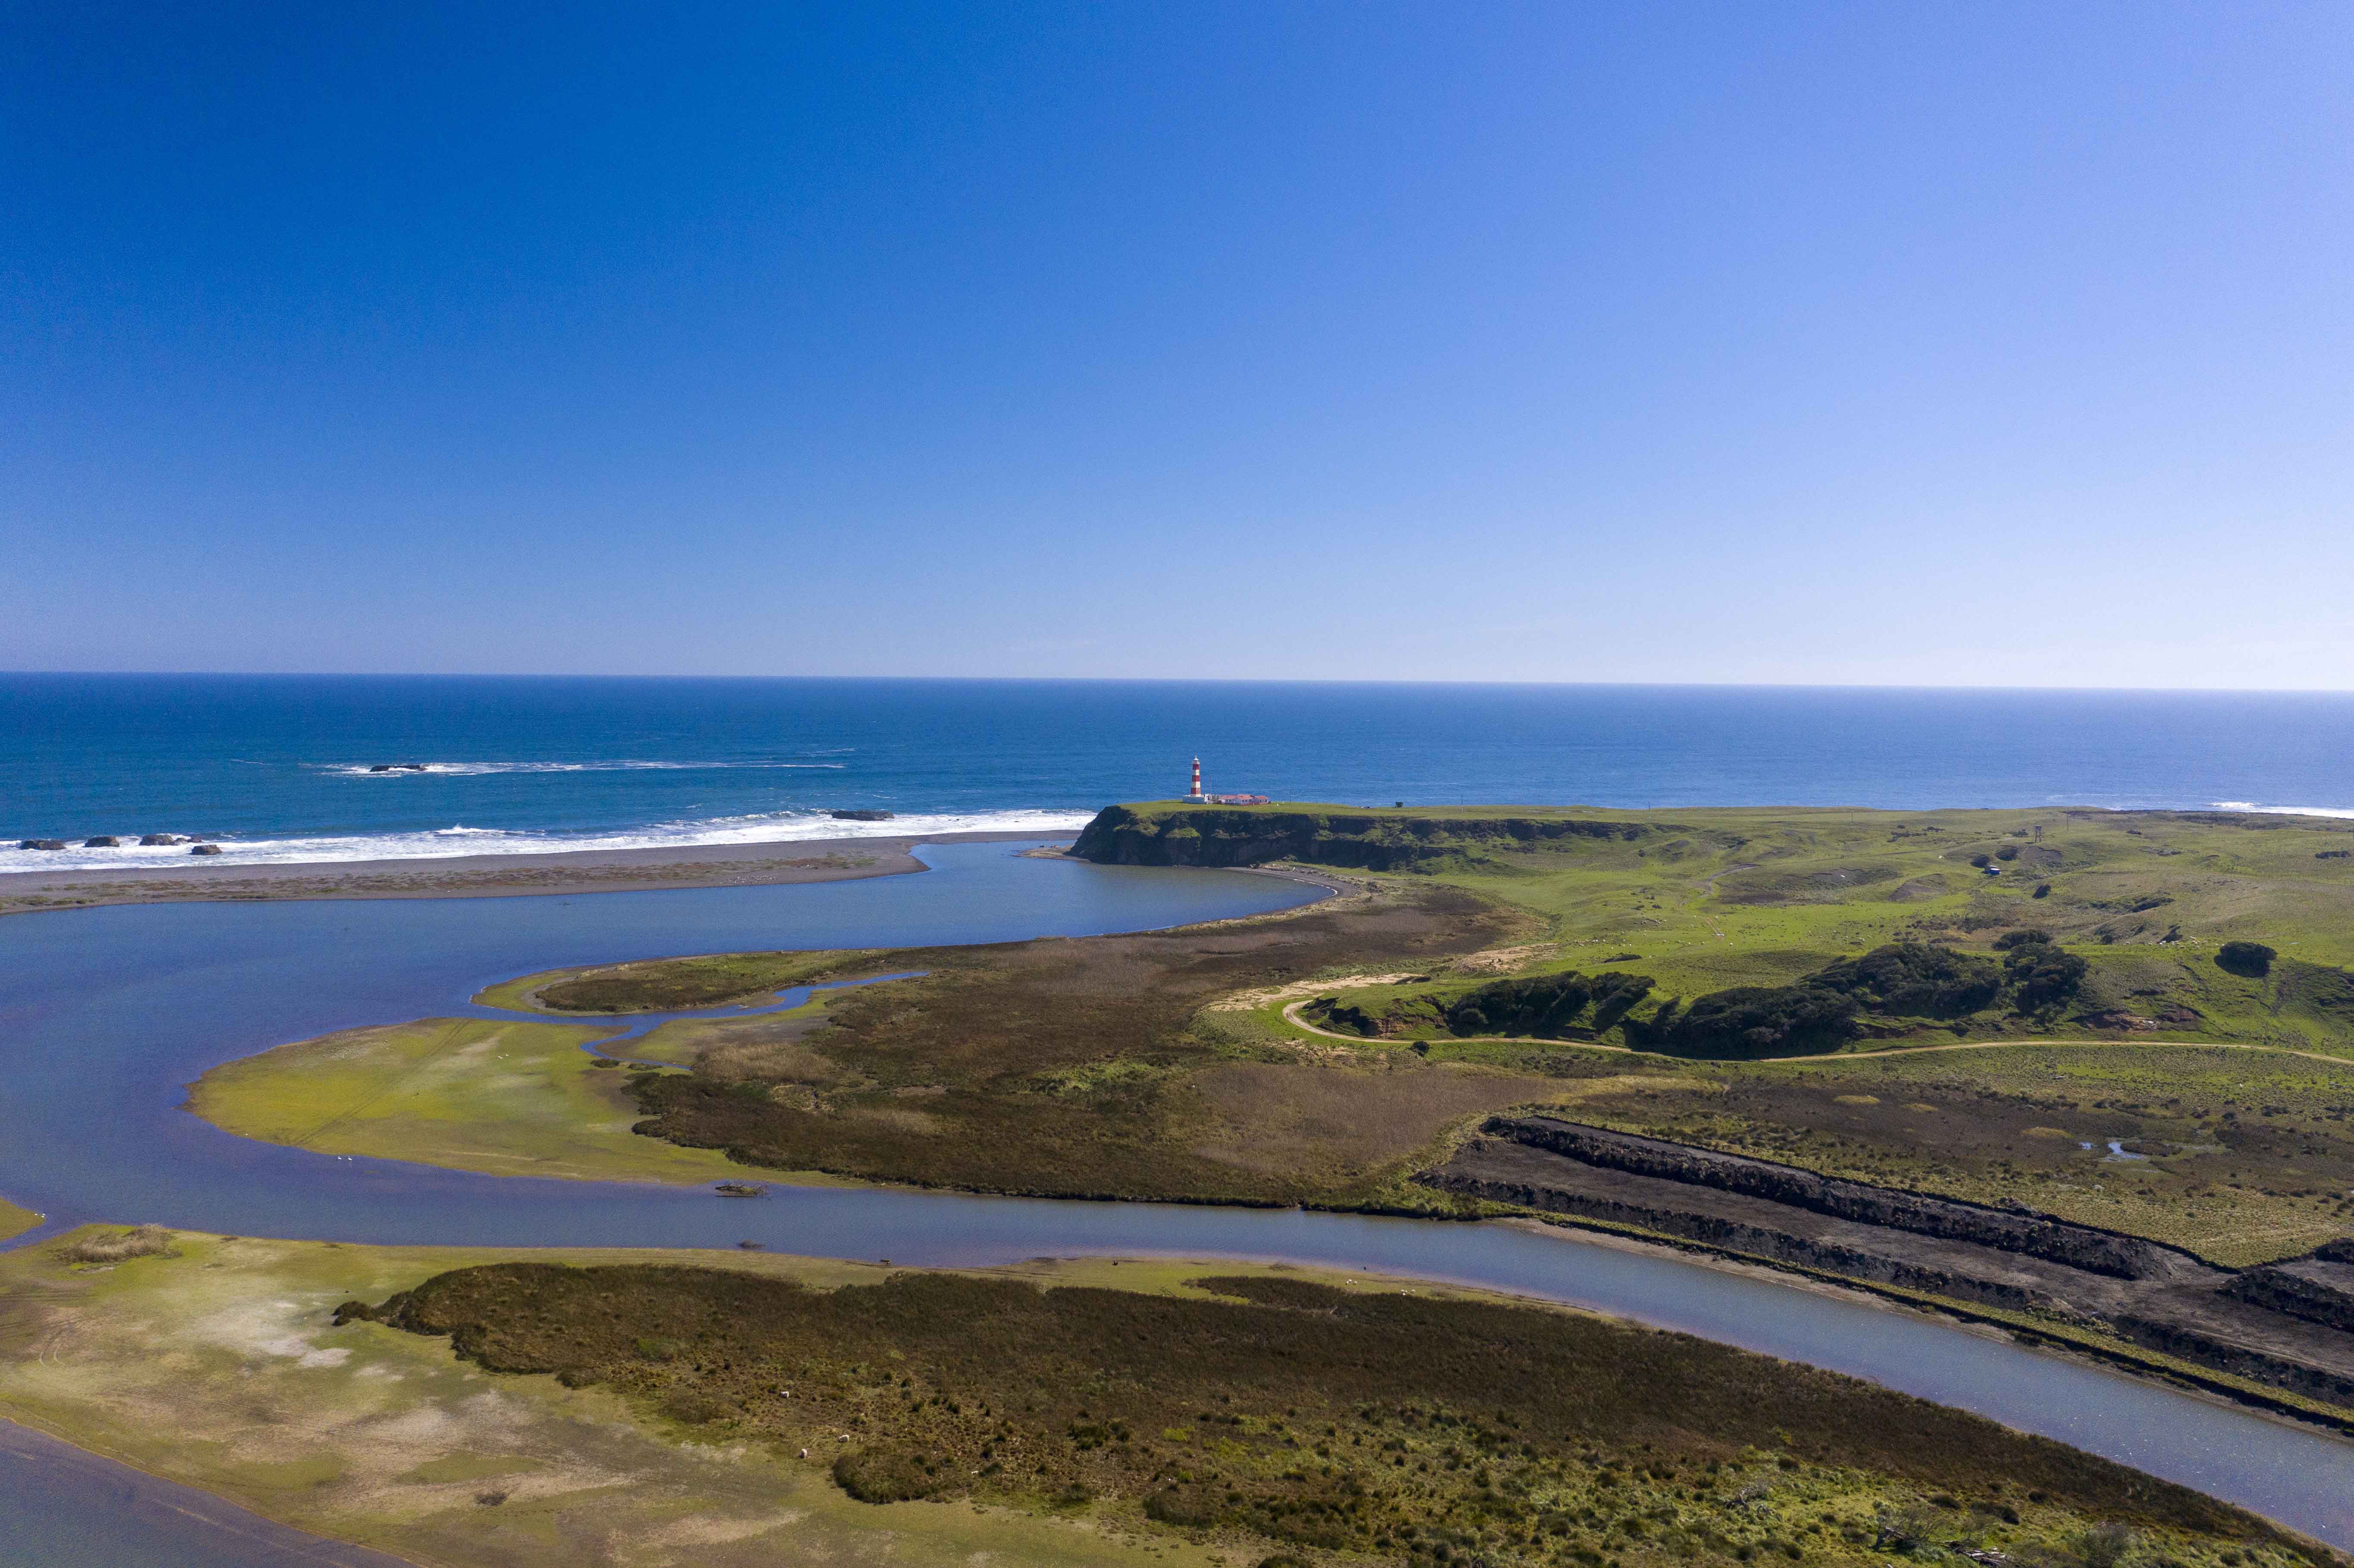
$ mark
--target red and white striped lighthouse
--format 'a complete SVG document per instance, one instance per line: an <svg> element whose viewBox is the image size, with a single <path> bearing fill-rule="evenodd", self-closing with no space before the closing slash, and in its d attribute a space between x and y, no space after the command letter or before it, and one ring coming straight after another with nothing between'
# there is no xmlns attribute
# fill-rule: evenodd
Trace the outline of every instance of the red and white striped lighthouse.
<svg viewBox="0 0 2354 1568"><path fill-rule="evenodd" d="M1198 801L1204 798L1200 761L1197 756L1193 759L1192 768L1191 789L1186 800Z"/></svg>

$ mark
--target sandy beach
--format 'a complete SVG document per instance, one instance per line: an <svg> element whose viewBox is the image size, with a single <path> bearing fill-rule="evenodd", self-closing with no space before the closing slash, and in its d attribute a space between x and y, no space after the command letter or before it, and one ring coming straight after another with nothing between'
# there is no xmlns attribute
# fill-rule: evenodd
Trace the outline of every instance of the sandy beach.
<svg viewBox="0 0 2354 1568"><path fill-rule="evenodd" d="M823 882L901 874L926 869L909 851L927 842L1066 842L1073 834L978 832L630 850L348 862L249 864L206 863L134 868L0 873L0 914L152 902L500 896Z"/></svg>

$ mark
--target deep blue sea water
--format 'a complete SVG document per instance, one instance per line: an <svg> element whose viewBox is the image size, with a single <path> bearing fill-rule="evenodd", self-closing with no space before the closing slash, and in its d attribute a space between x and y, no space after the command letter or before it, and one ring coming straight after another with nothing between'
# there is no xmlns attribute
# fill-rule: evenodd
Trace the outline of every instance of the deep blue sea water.
<svg viewBox="0 0 2354 1568"><path fill-rule="evenodd" d="M1609 805L1848 804L1901 808L2006 806L2243 807L2354 811L2354 694L1246 683L48 675L0 675L0 869L153 863L186 849L18 852L17 839L164 832L226 834L238 859L319 860L755 841L862 832L822 815L830 808L882 808L903 818L871 832L1074 827L1106 801L1178 795L1198 754L1211 788L1352 804L1490 802ZM427 772L369 773L374 764L424 763Z"/></svg>

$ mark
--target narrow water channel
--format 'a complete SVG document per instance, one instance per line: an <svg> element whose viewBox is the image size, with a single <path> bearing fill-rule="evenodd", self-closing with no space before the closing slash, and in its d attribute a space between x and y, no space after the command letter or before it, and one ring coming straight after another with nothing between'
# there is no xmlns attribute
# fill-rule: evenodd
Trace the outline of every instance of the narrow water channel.
<svg viewBox="0 0 2354 1568"><path fill-rule="evenodd" d="M705 1190L492 1178L374 1160L335 1160L228 1137L178 1109L182 1086L217 1062L336 1028L472 1011L466 999L490 980L562 965L675 952L967 942L1141 928L1288 906L1314 895L1299 885L1235 874L1128 870L1017 858L1007 845L959 845L924 852L930 874L856 883L550 898L131 907L0 920L0 1050L12 1091L0 1104L0 1192L68 1224L96 1217L245 1234L494 1245L732 1245L749 1239L779 1252L951 1266L1090 1253L1276 1259L1473 1284L1583 1305L1868 1378L2054 1437L2236 1502L2343 1548L2354 1549L2354 1444L1895 1309L1520 1227L1189 1206L1050 1202L860 1189L780 1189L758 1202L716 1198ZM37 1469L0 1444L0 1520L37 1511ZM73 1561L91 1568L178 1559L82 1552Z"/></svg>

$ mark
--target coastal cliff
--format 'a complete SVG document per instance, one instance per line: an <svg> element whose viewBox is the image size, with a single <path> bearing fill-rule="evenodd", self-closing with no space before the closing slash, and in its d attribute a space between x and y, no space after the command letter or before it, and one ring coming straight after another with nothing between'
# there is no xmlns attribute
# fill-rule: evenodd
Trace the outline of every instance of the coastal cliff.
<svg viewBox="0 0 2354 1568"><path fill-rule="evenodd" d="M1429 870L1470 863L1491 851L1555 847L1566 841L1634 841L1674 830L1670 824L1589 819L1536 810L1372 810L1326 806L1198 807L1178 802L1107 806L1082 832L1070 853L1099 863L1163 866L1246 867L1282 860L1373 871Z"/></svg>

